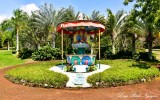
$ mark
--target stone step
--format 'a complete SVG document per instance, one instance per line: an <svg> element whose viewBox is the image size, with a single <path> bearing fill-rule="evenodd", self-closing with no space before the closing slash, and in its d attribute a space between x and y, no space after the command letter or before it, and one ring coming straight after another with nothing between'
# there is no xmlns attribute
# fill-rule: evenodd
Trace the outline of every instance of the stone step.
<svg viewBox="0 0 160 100"><path fill-rule="evenodd" d="M83 85L85 82L85 78L83 73L77 73L74 78L73 83L76 85Z"/></svg>

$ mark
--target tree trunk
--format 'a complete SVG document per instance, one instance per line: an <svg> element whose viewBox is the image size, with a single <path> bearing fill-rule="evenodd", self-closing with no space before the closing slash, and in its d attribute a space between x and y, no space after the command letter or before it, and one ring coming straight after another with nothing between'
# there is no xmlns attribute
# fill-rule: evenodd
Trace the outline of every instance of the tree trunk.
<svg viewBox="0 0 160 100"><path fill-rule="evenodd" d="M136 40L135 34L133 34L132 39L132 58L135 54L136 52L135 44Z"/></svg>
<svg viewBox="0 0 160 100"><path fill-rule="evenodd" d="M52 36L52 40L53 38L52 43L52 47L55 48L55 33L53 31Z"/></svg>
<svg viewBox="0 0 160 100"><path fill-rule="evenodd" d="M16 49L18 55L19 52L19 34L17 30L16 39Z"/></svg>
<svg viewBox="0 0 160 100"><path fill-rule="evenodd" d="M8 39L8 52L10 49L10 43Z"/></svg>
<svg viewBox="0 0 160 100"><path fill-rule="evenodd" d="M91 54L93 54L93 45L91 43Z"/></svg>
<svg viewBox="0 0 160 100"><path fill-rule="evenodd" d="M40 49L41 45L40 47L40 43L37 44L37 49Z"/></svg>
<svg viewBox="0 0 160 100"><path fill-rule="evenodd" d="M91 56L93 53L93 47L91 47Z"/></svg>
<svg viewBox="0 0 160 100"><path fill-rule="evenodd" d="M115 41L112 41L112 53L115 54L116 53L115 50Z"/></svg>
<svg viewBox="0 0 160 100"><path fill-rule="evenodd" d="M115 54L116 52L115 43L117 35L114 31L111 36L112 40L112 53Z"/></svg>
<svg viewBox="0 0 160 100"><path fill-rule="evenodd" d="M149 55L149 59L152 60L153 59L152 56L152 42L154 41L150 41L148 44Z"/></svg>
<svg viewBox="0 0 160 100"><path fill-rule="evenodd" d="M149 34L147 38L148 45L148 49L149 59L152 60L153 59L152 56L152 47L153 39L152 32L149 32Z"/></svg>

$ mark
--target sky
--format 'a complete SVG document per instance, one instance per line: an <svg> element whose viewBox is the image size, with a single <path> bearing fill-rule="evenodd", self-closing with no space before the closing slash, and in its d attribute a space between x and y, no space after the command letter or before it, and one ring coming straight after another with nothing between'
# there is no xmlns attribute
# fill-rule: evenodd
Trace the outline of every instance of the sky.
<svg viewBox="0 0 160 100"><path fill-rule="evenodd" d="M90 14L95 10L100 11L100 13L106 16L107 15L106 10L107 8L111 9L113 13L115 13L119 10L123 10L122 9L128 12L133 8L133 4L132 3L127 6L124 6L123 3L124 0L0 0L0 22L2 22L2 20L6 19L11 17L14 9L18 9L18 8L26 12L30 15L31 13L31 11L38 10L40 5L44 5L44 3L52 4L56 9L59 9L63 7L66 8L70 6L74 7L75 11L79 11L88 15L92 15Z"/></svg>

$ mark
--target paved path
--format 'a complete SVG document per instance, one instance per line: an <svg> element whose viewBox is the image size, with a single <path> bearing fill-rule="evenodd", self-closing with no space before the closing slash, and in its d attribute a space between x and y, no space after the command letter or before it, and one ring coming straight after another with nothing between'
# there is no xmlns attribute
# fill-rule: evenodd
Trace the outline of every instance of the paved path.
<svg viewBox="0 0 160 100"><path fill-rule="evenodd" d="M107 88L91 89L80 89L76 90L70 89L55 89L49 88L51 89L40 88L34 87L30 87L19 85L12 83L6 79L4 78L5 72L6 71L15 67L9 67L11 68L0 69L0 100L146 100L160 100L160 78L158 78L155 80L154 81L140 84L131 85L116 87Z"/></svg>

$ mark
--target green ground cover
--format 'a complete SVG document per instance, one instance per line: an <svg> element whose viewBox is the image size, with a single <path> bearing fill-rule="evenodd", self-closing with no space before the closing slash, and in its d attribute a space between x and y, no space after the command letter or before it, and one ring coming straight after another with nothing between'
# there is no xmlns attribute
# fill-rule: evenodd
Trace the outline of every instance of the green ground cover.
<svg viewBox="0 0 160 100"><path fill-rule="evenodd" d="M92 76L88 77L88 82L94 85L93 86L93 87L102 86L115 86L129 84L133 84L143 82L150 81L156 77L159 76L159 70L156 68L151 66L150 63L142 62L135 62L134 60L122 59L124 60L119 59L117 60L104 60L100 62L111 66L111 68L106 70L105 71L101 73L93 74ZM17 83L25 85L33 86L48 87L61 88L65 87L66 84L68 80L68 77L65 75L51 71L48 69L54 65L59 64L60 64L60 61L50 61L48 62L41 62L34 64L27 65L23 67L19 67L8 71L6 77L11 81L15 83Z"/></svg>
<svg viewBox="0 0 160 100"><path fill-rule="evenodd" d="M11 51L1 50L0 51L0 69L5 67L12 66L25 63L26 60L22 60L18 58L17 58L15 54L11 54L13 53Z"/></svg>
<svg viewBox="0 0 160 100"><path fill-rule="evenodd" d="M142 82L149 81L153 79L157 76L159 75L159 70L157 68L153 67L148 63L144 62L136 62L132 60L122 60L118 59L120 60L106 60L101 62L101 63L106 64L111 66L111 68L106 70L105 71L100 73L94 74L92 76L88 77L87 81L92 84L96 87L97 86L115 86L119 85L132 84Z"/></svg>
<svg viewBox="0 0 160 100"><path fill-rule="evenodd" d="M106 64L111 66L111 68L104 71L105 72L95 74L89 77L88 78L88 82L92 84L94 85L92 86L114 86L121 85L138 83L142 81L148 81L153 79L154 77L159 75L159 70L151 65L156 65L160 62L145 62L139 61L141 62L135 62L134 60L124 59L118 59L116 60L102 60L101 63ZM33 64L26 65L22 67L21 66L19 67L8 71L6 77L13 82L25 85L34 86L47 87L51 87L60 88L65 87L67 80L68 82L68 77L62 74L47 70L54 65L61 63L60 61L50 61L48 62L41 62ZM1 50L0 53L0 68L4 68L4 67L16 65L25 63L26 61L27 60L22 60L16 57L16 55L12 55L11 51L5 51ZM159 56L158 52L155 56Z"/></svg>
<svg viewBox="0 0 160 100"><path fill-rule="evenodd" d="M31 86L45 87L49 87L60 88L65 87L68 80L68 77L65 75L55 72L49 70L49 68L55 65L56 64L61 63L59 62L54 62L56 61L52 62L51 61L49 62L42 62L34 64L27 65L23 67L20 67L7 71L6 79L7 78L11 81L15 83Z"/></svg>

